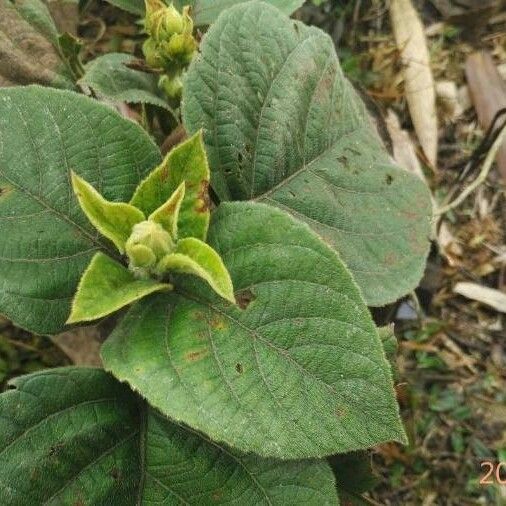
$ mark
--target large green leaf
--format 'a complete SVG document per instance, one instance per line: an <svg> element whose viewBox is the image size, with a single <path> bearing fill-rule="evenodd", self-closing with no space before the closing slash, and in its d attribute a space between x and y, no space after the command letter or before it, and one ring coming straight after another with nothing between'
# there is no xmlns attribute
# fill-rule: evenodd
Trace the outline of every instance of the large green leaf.
<svg viewBox="0 0 506 506"><path fill-rule="evenodd" d="M218 17L222 11L237 4L249 0L176 0L172 3L180 10L186 5L192 6L192 16L196 25L199 26L208 25L214 22ZM144 0L106 0L110 3L124 10L140 16L144 16L145 12ZM268 0L269 3L281 10L285 14L290 15L303 4L305 0Z"/></svg>
<svg viewBox="0 0 506 506"><path fill-rule="evenodd" d="M214 214L208 241L220 254L232 277L238 303L243 309L219 299L195 278L174 282L180 294L155 295L141 301L134 306L102 347L102 357L106 368L122 381L127 381L153 405L169 416L206 433L214 440L223 441L243 451L252 451L261 455L285 458L313 457L373 446L387 440L405 440L393 391L391 374L375 327L357 286L335 252L321 241L308 227L282 211L261 203L223 203Z"/></svg>
<svg viewBox="0 0 506 506"><path fill-rule="evenodd" d="M121 117L110 108L78 94L34 86L0 90L0 225L2 232L0 240L0 311L19 325L37 333L55 333L62 328L70 313L70 304L81 275L95 252L102 248L112 256L117 255L113 246L104 242L82 212L73 193L70 180L72 169L89 182L107 199L113 201L128 201L140 180L161 161L159 151L144 131L132 122Z"/></svg>
<svg viewBox="0 0 506 506"><path fill-rule="evenodd" d="M246 0L177 0L173 3L180 8L186 5L192 5L192 16L195 20L195 24L199 26L204 25L208 25L214 22L223 11L237 4L244 2ZM285 14L290 15L302 5L305 0L266 0L269 4L275 7Z"/></svg>
<svg viewBox="0 0 506 506"><path fill-rule="evenodd" d="M79 84L90 88L99 96L104 97L110 100L131 103L147 103L172 111L158 86L158 75L150 74L129 68L127 64L135 59L132 55L119 53L110 53L92 60L86 67L84 76L79 80Z"/></svg>
<svg viewBox="0 0 506 506"><path fill-rule="evenodd" d="M269 505L337 505L333 476L327 464L313 461L286 463L244 455L208 440L195 432L172 423L154 411L140 404L138 398L102 370L82 368L61 368L17 378L10 385L16 388L0 395L0 495L3 504L11 506L80 504L118 506L167 504L202 505L214 504Z"/></svg>
<svg viewBox="0 0 506 506"><path fill-rule="evenodd" d="M252 1L227 10L211 28L201 45L201 54L193 63L187 75L183 95L183 115L186 128L190 133L203 128L211 168L213 188L222 200L255 199L286 210L309 225L326 241L337 250L354 275L369 305L381 305L394 300L414 288L421 277L429 244L431 204L428 190L419 179L392 164L369 120L364 106L341 71L332 41L323 31L290 20L268 4Z"/></svg>

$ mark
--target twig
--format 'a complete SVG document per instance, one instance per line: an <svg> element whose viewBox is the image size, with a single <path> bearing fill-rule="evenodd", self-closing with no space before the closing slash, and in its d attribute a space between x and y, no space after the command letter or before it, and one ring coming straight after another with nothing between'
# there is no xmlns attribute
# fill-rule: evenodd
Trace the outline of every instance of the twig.
<svg viewBox="0 0 506 506"><path fill-rule="evenodd" d="M499 134L498 134L485 159L481 170L479 174L473 182L467 186L459 196L451 202L437 210L435 214L439 216L446 213L459 205L475 190L487 179L489 173L497 153L504 140L506 139L506 125L504 125Z"/></svg>

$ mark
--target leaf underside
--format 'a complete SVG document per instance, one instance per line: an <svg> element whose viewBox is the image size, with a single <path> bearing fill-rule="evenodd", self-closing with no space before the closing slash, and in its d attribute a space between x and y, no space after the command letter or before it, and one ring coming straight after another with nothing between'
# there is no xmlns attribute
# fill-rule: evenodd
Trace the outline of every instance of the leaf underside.
<svg viewBox="0 0 506 506"><path fill-rule="evenodd" d="M36 505L86 504L115 506L176 504L299 505L337 505L337 500L333 476L327 463L311 461L284 463L245 455L208 440L192 430L176 425L144 405L128 389L102 370L72 367L55 369L17 378L10 383L13 388L0 396L0 496L3 504L14 506Z"/></svg>
<svg viewBox="0 0 506 506"><path fill-rule="evenodd" d="M0 242L0 311L20 326L36 333L56 333L61 330L70 312L71 301L80 278L94 254L101 249L115 256L115 248L101 238L82 212L73 194L69 172L73 170L96 188L107 199L113 201L128 201L140 180L161 160L156 146L142 129L129 120L122 118L108 107L78 94L34 86L20 88L0 89L0 224L3 237L9 238Z"/></svg>
<svg viewBox="0 0 506 506"><path fill-rule="evenodd" d="M228 9L209 30L201 45L201 53L192 63L186 78L183 94L183 119L187 131L192 132L202 128L212 171L213 188L222 200L257 200L283 209L305 222L339 253L360 286L369 305L382 305L395 300L415 287L421 277L429 244L431 204L429 191L421 181L392 163L368 118L366 109L341 71L331 38L322 31L290 20L269 4L253 1Z"/></svg>
<svg viewBox="0 0 506 506"><path fill-rule="evenodd" d="M125 65L135 59L132 55L120 53L108 53L92 60L86 67L84 76L80 79L78 84L91 88L97 95L117 102L138 103L144 103L154 105L172 111L158 87L158 75L150 74L129 68Z"/></svg>
<svg viewBox="0 0 506 506"><path fill-rule="evenodd" d="M314 457L374 446L386 440L405 440L393 391L391 375L377 332L358 288L336 254L307 227L284 212L264 204L248 203L221 204L213 216L208 242L220 254L232 277L240 309L221 300L195 278L176 279L175 284L179 294L155 295L137 302L102 347L102 358L106 369L141 393L150 403L167 415L238 449L266 456L286 458Z"/></svg>

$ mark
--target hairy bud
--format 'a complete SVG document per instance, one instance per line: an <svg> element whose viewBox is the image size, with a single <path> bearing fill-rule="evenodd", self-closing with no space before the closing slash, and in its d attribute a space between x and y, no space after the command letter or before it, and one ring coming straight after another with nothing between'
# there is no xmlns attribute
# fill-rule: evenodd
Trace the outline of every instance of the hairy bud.
<svg viewBox="0 0 506 506"><path fill-rule="evenodd" d="M158 223L151 221L144 221L135 225L129 238L126 243L125 248L126 253L129 259L129 268L139 277L145 278L155 273L157 263L166 255L172 252L175 248L175 244L170 234Z"/></svg>

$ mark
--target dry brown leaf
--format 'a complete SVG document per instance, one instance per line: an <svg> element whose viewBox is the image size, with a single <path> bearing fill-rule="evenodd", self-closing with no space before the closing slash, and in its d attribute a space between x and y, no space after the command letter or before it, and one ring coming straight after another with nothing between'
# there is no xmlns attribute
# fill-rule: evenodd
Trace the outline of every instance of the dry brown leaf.
<svg viewBox="0 0 506 506"><path fill-rule="evenodd" d="M0 0L0 86L10 86L18 84L29 84L36 83L63 88L72 88L73 84L69 72L58 51L58 34L48 11L45 5L40 1L29 2L25 0L19 0L15 3L5 0Z"/></svg>
<svg viewBox="0 0 506 506"><path fill-rule="evenodd" d="M52 337L51 339L72 361L75 365L101 367L102 364L99 353L101 342L101 334L99 328L92 326L87 327L79 327Z"/></svg>
<svg viewBox="0 0 506 506"><path fill-rule="evenodd" d="M478 301L493 308L502 313L506 313L506 293L471 282L460 282L455 285L453 290L454 292L472 300Z"/></svg>
<svg viewBox="0 0 506 506"><path fill-rule="evenodd" d="M414 127L423 150L430 164L435 168L437 163L437 155L438 137L435 92L434 80L430 66L429 55L424 29L419 17L410 0L390 0L390 13L394 35L402 59L406 98Z"/></svg>

